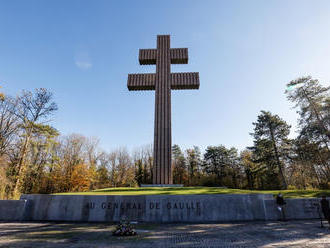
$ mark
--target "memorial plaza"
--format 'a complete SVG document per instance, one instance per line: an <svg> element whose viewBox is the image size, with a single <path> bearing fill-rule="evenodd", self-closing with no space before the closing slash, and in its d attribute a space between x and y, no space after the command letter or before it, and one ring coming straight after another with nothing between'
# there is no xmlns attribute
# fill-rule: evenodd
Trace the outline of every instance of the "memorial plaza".
<svg viewBox="0 0 330 248"><path fill-rule="evenodd" d="M111 232L114 228L114 225L105 223L79 223L30 222L14 223L0 222L0 247L27 248L51 248L55 247L86 248L93 247L97 248L152 247L162 248L179 247L189 248L224 247L228 248L271 247L293 247L326 248L330 247L330 231L327 224L324 223L325 228L320 228L320 221L316 220L300 220L302 221L272 222L245 222L214 224L146 224L140 223L136 224L137 236L125 237L113 237Z"/></svg>

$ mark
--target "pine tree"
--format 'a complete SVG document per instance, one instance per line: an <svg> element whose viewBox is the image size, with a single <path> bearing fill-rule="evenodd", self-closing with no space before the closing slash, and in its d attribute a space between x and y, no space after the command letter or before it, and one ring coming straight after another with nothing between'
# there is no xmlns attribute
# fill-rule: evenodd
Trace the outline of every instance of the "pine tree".
<svg viewBox="0 0 330 248"><path fill-rule="evenodd" d="M283 189L287 189L287 184L284 172L284 160L285 156L286 148L289 143L288 137L290 130L290 126L283 120L277 115L273 115L269 112L261 111L261 113L258 117L257 122L253 123L254 127L254 133L250 133L254 138L254 146L250 148L253 152L257 159L255 162L263 163L267 166L268 180L274 182L276 181L276 174L278 174Z"/></svg>

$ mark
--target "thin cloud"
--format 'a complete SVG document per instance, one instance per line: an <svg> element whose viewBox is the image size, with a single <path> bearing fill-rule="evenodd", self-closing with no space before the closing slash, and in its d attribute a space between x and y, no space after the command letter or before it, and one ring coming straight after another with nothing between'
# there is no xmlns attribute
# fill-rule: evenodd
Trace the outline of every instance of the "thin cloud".
<svg viewBox="0 0 330 248"><path fill-rule="evenodd" d="M86 70L92 67L92 63L89 55L87 51L80 51L75 54L75 65L80 69Z"/></svg>
<svg viewBox="0 0 330 248"><path fill-rule="evenodd" d="M81 69L88 69L92 67L92 63L85 61L75 61L76 66Z"/></svg>

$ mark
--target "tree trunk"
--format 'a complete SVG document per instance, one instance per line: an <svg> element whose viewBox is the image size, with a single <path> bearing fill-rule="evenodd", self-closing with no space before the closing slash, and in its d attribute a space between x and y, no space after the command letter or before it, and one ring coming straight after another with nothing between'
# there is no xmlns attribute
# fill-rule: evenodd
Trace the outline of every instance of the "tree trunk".
<svg viewBox="0 0 330 248"><path fill-rule="evenodd" d="M284 189L287 189L287 185L282 168L281 163L279 157L278 149L277 148L275 139L272 127L271 128L271 123L269 126L272 140L274 148L275 155L278 166L279 172L282 182L283 185L282 185Z"/></svg>
<svg viewBox="0 0 330 248"><path fill-rule="evenodd" d="M30 139L30 135L28 134L27 134L22 148L21 155L20 160L19 158L18 166L19 170L17 179L15 185L14 192L14 196L16 197L20 195L23 182L23 179L26 173L25 158L25 156L27 152L28 144Z"/></svg>

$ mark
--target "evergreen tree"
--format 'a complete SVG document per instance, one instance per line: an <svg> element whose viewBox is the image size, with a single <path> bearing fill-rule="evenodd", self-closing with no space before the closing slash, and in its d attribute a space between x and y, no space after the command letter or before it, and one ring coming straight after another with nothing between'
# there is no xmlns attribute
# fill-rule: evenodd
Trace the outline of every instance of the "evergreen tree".
<svg viewBox="0 0 330 248"><path fill-rule="evenodd" d="M286 91L287 97L291 102L295 103L295 108L299 108L298 112L300 116L299 123L300 129L300 136L305 136L309 139L318 142L322 142L329 152L330 138L330 109L329 111L330 103L330 87L323 87L319 82L319 81L310 77L303 77L296 80L291 81L287 86L288 87Z"/></svg>
<svg viewBox="0 0 330 248"><path fill-rule="evenodd" d="M181 150L181 148L177 145L176 144L172 146L172 155L173 175L173 183L176 184L186 184L188 175L187 174L187 166L184 155Z"/></svg>
<svg viewBox="0 0 330 248"><path fill-rule="evenodd" d="M304 150L308 157L313 159L314 163L312 167L315 169L315 175L318 175L318 179L321 185L328 188L330 185L330 87L323 87L319 82L319 81L310 77L303 77L292 81L288 84L286 92L288 100L296 104L294 107L298 109L297 113L299 114L299 135L296 144L299 144L298 150ZM306 148L305 144L309 145L309 147L313 147L313 149L304 149ZM301 152L298 152L298 158L301 158ZM307 161L300 161L301 164ZM311 159L306 162L310 163Z"/></svg>
<svg viewBox="0 0 330 248"><path fill-rule="evenodd" d="M137 159L139 160L135 161L135 179L139 186L140 185L143 183L144 175L144 171L142 161L141 159Z"/></svg>
<svg viewBox="0 0 330 248"><path fill-rule="evenodd" d="M260 185L264 183L259 183L263 180L263 176L265 172L265 166L260 163L258 163L254 162L253 153L249 150L245 150L241 152L240 157L240 162L245 174L246 178L246 180L247 188L251 190L259 188L263 188Z"/></svg>
<svg viewBox="0 0 330 248"><path fill-rule="evenodd" d="M195 178L200 171L200 169L202 162L200 149L196 146L195 146L191 149L187 149L186 152L187 156L186 161L187 159L188 173L188 184L191 185L195 184L194 182L196 178Z"/></svg>
<svg viewBox="0 0 330 248"><path fill-rule="evenodd" d="M233 148L227 149L225 146L222 145L218 146L207 146L204 156L204 160L203 164L204 170L206 173L216 176L217 184L221 186L234 186L238 184L235 182L237 174L239 173L238 168L238 160L237 149ZM225 185L225 177L229 175L231 177L229 185Z"/></svg>
<svg viewBox="0 0 330 248"><path fill-rule="evenodd" d="M286 179L284 173L284 161L286 157L287 145L288 147L289 141L288 137L290 130L290 126L283 120L277 115L273 115L269 112L261 111L261 113L258 117L257 122L253 123L254 127L254 133L250 133L254 138L254 146L250 148L253 152L256 158L256 162L265 164L267 166L268 170L265 172L270 183L274 184L268 186L272 187L276 186L277 176L278 174L282 188L286 190L287 186Z"/></svg>

